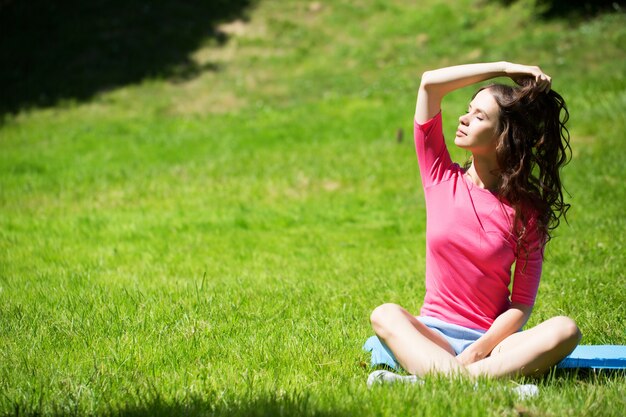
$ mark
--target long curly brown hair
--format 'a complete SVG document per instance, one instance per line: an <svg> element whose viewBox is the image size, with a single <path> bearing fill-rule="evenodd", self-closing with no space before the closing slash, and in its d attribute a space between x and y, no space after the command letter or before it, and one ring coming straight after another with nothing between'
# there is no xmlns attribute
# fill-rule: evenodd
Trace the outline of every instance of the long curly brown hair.
<svg viewBox="0 0 626 417"><path fill-rule="evenodd" d="M550 240L552 231L559 225L561 217L566 220L566 213L571 206L564 202L562 185L559 171L571 158L571 148L569 142L569 132L565 125L569 118L569 113L563 97L553 90L547 93L539 91L530 79L515 87L501 84L492 84L478 90L488 89L500 107L496 153L501 178L497 193L515 209L513 231L517 239L517 247L528 254L529 249L526 240L529 227L536 227L542 239L543 246Z"/></svg>

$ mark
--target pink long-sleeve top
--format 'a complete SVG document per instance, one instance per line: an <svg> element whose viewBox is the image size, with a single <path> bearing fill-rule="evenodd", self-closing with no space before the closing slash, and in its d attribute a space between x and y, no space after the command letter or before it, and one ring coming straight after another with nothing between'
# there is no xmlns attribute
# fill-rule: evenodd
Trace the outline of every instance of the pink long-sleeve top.
<svg viewBox="0 0 626 417"><path fill-rule="evenodd" d="M529 224L526 240L529 250L528 256L524 250L516 257L516 239L511 232L515 214L513 209L490 191L474 185L459 165L452 162L443 137L441 111L436 116L422 124L414 122L414 138L427 209L426 252L426 294L420 315L435 317L450 323L476 329L487 330L496 318L510 307L511 302L533 306L539 285L543 258L543 246L536 228ZM511 269L515 263L512 291L510 291Z"/></svg>

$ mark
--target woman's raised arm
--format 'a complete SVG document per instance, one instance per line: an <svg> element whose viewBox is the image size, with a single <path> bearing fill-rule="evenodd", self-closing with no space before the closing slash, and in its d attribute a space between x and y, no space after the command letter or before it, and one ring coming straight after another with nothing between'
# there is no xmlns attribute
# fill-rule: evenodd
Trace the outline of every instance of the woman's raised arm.
<svg viewBox="0 0 626 417"><path fill-rule="evenodd" d="M540 90L546 91L550 89L551 80L538 66L529 66L500 61L500 62L469 64L442 68L425 72L422 77L416 103L415 120L419 123L423 123L436 115L440 110L441 102L444 96L450 92L463 87L489 79L507 75L517 82L525 78L533 78L537 86Z"/></svg>

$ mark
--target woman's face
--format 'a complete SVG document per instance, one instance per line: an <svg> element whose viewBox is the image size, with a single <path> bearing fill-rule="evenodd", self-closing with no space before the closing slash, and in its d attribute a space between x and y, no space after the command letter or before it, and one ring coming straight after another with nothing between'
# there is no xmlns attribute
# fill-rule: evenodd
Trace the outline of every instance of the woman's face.
<svg viewBox="0 0 626 417"><path fill-rule="evenodd" d="M460 147L470 151L476 155L489 155L495 153L497 137L498 120L500 111L497 103L487 88L479 92L470 103L467 113L459 117L459 125L455 136L454 143Z"/></svg>

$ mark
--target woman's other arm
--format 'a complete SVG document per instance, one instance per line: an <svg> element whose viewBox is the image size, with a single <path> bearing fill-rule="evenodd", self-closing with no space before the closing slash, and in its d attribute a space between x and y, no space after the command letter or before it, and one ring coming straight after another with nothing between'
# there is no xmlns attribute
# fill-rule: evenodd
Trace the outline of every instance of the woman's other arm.
<svg viewBox="0 0 626 417"><path fill-rule="evenodd" d="M518 303L512 303L510 308L495 319L488 331L464 351L457 356L457 360L463 365L467 365L487 357L500 342L512 334L520 330L526 323L532 311L532 307Z"/></svg>
<svg viewBox="0 0 626 417"><path fill-rule="evenodd" d="M492 78L505 75L506 62L494 62L490 63L468 64L442 68L425 72L422 76L421 82L417 98L415 120L419 123L423 123L436 115L440 110L440 105L444 96L450 92L463 87Z"/></svg>
<svg viewBox="0 0 626 417"><path fill-rule="evenodd" d="M517 82L525 78L534 78L537 88L543 91L548 91L552 80L539 67L511 63L504 61L497 62L470 64L447 67L425 72L422 77L416 104L415 120L419 123L423 123L436 115L440 110L441 101L446 94L457 89L490 79L502 76L508 76Z"/></svg>

